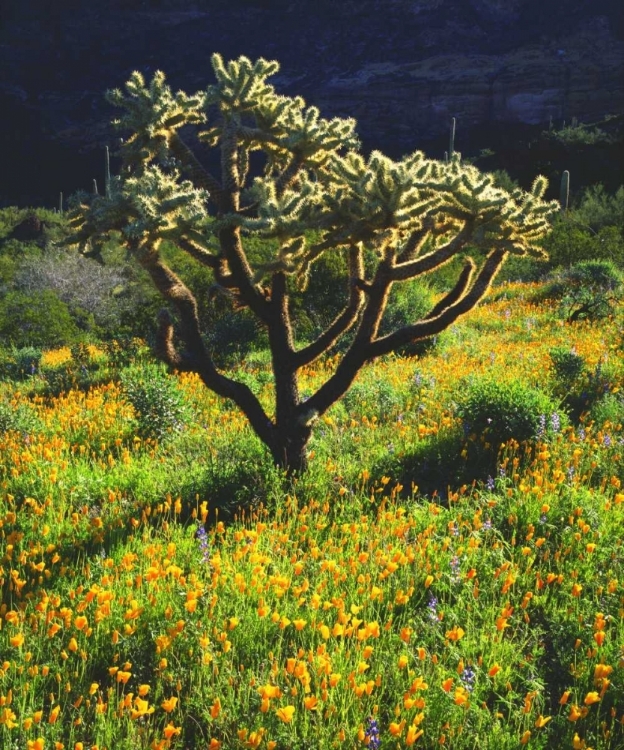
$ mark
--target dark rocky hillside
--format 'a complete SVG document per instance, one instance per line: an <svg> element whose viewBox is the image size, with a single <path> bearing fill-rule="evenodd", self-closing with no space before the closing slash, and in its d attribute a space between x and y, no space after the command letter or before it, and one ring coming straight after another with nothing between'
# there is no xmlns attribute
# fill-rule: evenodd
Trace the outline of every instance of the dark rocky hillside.
<svg viewBox="0 0 624 750"><path fill-rule="evenodd" d="M148 75L158 68L165 71L172 86L193 92L211 80L210 55L217 50L227 59L242 55L280 60L281 72L272 82L284 93L304 95L307 103L319 105L324 116L356 116L365 149L377 147L396 157L417 148L443 149L451 116L458 120L458 149L465 151L468 144L488 147L493 133L506 130L512 143L554 121L596 122L608 114L624 115L624 7L620 0L493 0L380 0L295 2L288 0L128 0L0 1L0 154L0 202L54 204L60 191L71 192L102 173L102 147L114 140L107 123L114 112L103 99L103 90L122 85L135 68Z"/></svg>

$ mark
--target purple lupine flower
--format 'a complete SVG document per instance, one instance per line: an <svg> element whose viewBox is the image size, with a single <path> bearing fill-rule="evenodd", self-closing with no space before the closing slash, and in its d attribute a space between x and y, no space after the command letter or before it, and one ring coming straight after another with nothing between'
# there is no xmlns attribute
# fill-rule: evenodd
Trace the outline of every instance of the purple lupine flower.
<svg viewBox="0 0 624 750"><path fill-rule="evenodd" d="M546 426L546 418L545 414L541 414L539 420L539 425L537 433L537 437L540 438L544 435Z"/></svg>
<svg viewBox="0 0 624 750"><path fill-rule="evenodd" d="M612 441L610 435L606 434L605 434L603 438L603 445L606 447L610 447L612 443Z"/></svg>
<svg viewBox="0 0 624 750"><path fill-rule="evenodd" d="M573 476L575 472L575 468L572 466L570 466L567 471L567 475L568 481L572 481Z"/></svg>
<svg viewBox="0 0 624 750"><path fill-rule="evenodd" d="M484 521L482 526L483 530L488 531L492 529L492 525L491 518L490 520L489 518Z"/></svg>
<svg viewBox="0 0 624 750"><path fill-rule="evenodd" d="M551 427L554 432L559 432L560 428L560 418L558 413L554 412L551 416L550 423L551 421Z"/></svg>
<svg viewBox="0 0 624 750"><path fill-rule="evenodd" d="M451 571L451 580L453 583L457 583L460 581L460 577L459 572L461 564L459 558L455 555L452 559L450 563Z"/></svg>
<svg viewBox="0 0 624 750"><path fill-rule="evenodd" d="M495 482L493 478L489 475L488 476L486 484L486 488L490 491L493 491L495 488Z"/></svg>
<svg viewBox="0 0 624 750"><path fill-rule="evenodd" d="M376 720L369 716L367 720L368 725L365 731L365 739L368 739L367 747L376 750L380 747L380 742L379 727Z"/></svg>
<svg viewBox="0 0 624 750"><path fill-rule="evenodd" d="M470 666L464 668L460 678L464 686L469 692L473 690L474 686L474 682L476 677L476 674Z"/></svg>
<svg viewBox="0 0 624 750"><path fill-rule="evenodd" d="M429 612L429 619L434 622L438 622L439 620L437 611L438 599L434 596L430 594L429 601L427 605Z"/></svg>
<svg viewBox="0 0 624 750"><path fill-rule="evenodd" d="M207 532L202 524L198 522L198 526L196 536L199 541L199 546L202 553L202 563L208 563L210 559L210 554L208 538Z"/></svg>

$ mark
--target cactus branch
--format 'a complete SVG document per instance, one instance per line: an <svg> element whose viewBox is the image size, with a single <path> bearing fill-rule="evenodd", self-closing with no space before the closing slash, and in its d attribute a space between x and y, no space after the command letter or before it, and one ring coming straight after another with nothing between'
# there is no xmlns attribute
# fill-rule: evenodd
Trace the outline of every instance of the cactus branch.
<svg viewBox="0 0 624 750"><path fill-rule="evenodd" d="M498 248L489 254L480 272L469 290L442 310L434 317L427 316L424 320L409 326L404 327L371 343L368 354L368 358L374 358L391 352L411 342L432 336L437 334L451 325L462 315L474 308L487 292L493 280L504 261L507 254L505 250ZM457 291L463 292L472 275L472 266L466 265L463 272L466 276L462 277L448 298L452 299ZM461 284L464 278L466 283Z"/></svg>

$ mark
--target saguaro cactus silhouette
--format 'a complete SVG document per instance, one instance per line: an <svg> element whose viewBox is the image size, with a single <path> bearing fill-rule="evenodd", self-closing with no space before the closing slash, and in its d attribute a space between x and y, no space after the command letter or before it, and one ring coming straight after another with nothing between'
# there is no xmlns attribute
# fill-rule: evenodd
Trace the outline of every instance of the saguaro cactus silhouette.
<svg viewBox="0 0 624 750"><path fill-rule="evenodd" d="M565 214L568 210L569 196L570 178L570 174L568 170L565 170L562 174L560 186L560 208L561 212Z"/></svg>
<svg viewBox="0 0 624 750"><path fill-rule="evenodd" d="M549 222L559 209L559 203L542 201L548 181L537 176L529 193L516 188L511 194L494 186L493 177L463 163L456 152L446 165L417 151L395 162L376 150L367 159L359 153L354 119L322 119L316 106L307 107L301 97L280 96L266 80L280 70L277 61L239 59L226 64L217 53L211 59L217 82L194 94L170 91L163 72L156 72L150 84L136 71L122 90L108 91L108 101L124 110L116 126L130 133L119 150L123 163L120 175L111 178L107 195L79 196L70 215L74 232L70 241L95 254L111 235L120 239L146 270L175 315L163 310L159 319L158 354L174 368L197 372L207 387L237 403L278 464L292 471L306 468L306 447L316 419L345 394L363 365L412 341L436 335L479 303L508 254L543 254L537 242L549 229ZM166 239L213 271L215 282L256 315L269 334L276 404L270 416L247 385L218 370L203 337L194 294L166 263L158 249ZM316 340L298 347L291 306L294 284L304 289L317 259L324 253L341 253L346 257L348 298L342 311ZM469 247L488 251L480 268L468 257L455 285L424 318L385 335L378 334L392 285L429 273ZM349 331L349 343L329 378L310 397L302 398L298 385L300 370L328 352ZM203 145L219 150L221 174L212 174L178 134L182 125L209 123L197 136ZM245 247L249 235L278 242L273 255L253 264ZM265 157L263 173L252 180L249 176L250 154L259 150Z"/></svg>

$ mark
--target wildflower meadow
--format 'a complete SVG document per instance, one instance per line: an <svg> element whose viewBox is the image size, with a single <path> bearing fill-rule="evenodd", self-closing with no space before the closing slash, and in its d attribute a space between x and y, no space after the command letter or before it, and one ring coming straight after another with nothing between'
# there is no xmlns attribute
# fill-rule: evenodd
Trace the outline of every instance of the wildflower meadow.
<svg viewBox="0 0 624 750"><path fill-rule="evenodd" d="M350 392L327 413L309 445L309 471L291 478L279 471L234 405L215 396L193 374L168 374L153 361L143 341L45 350L36 365L2 383L0 458L0 746L7 750L93 750L383 748L612 749L624 748L624 461L624 343L621 311L596 320L565 321L557 299L543 297L543 283L514 281L497 285L480 307L447 330L425 354L386 357L363 371ZM241 375L269 411L273 397L267 362L261 352L248 355ZM334 366L331 355L305 370L302 387L312 387Z"/></svg>

